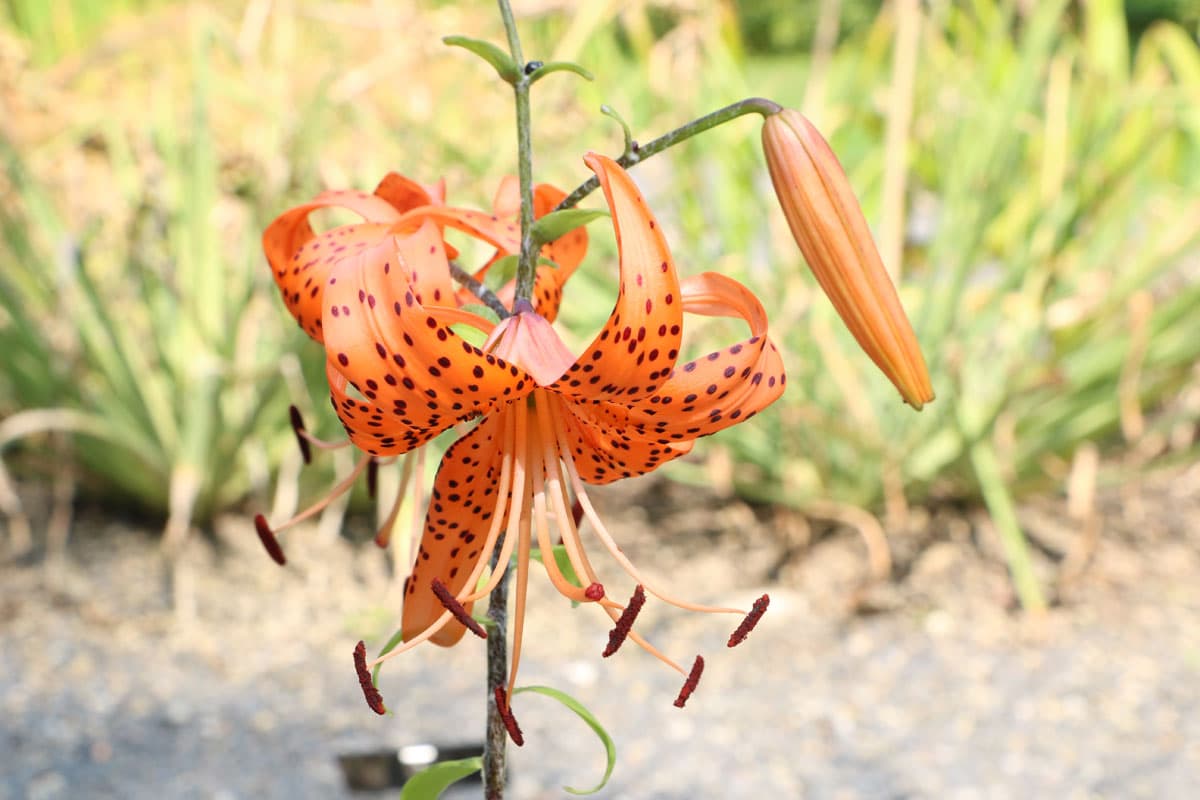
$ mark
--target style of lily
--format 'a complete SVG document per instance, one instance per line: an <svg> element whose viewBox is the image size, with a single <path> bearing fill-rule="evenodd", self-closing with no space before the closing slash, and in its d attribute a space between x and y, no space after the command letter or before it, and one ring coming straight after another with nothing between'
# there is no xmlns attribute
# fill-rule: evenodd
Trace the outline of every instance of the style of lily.
<svg viewBox="0 0 1200 800"><path fill-rule="evenodd" d="M496 247L495 254L471 276L481 282L495 262L520 250L519 231L516 221L519 205L516 178L504 178L496 192L491 213L446 205L444 180L429 186L394 172L384 177L372 194L353 191L329 191L285 212L268 226L263 235L263 249L286 306L302 329L314 340L323 344L327 315L336 318L342 307L323 303L325 287L332 282L353 280L359 261L350 257L399 237L406 239L405 278L416 301L440 308L447 320L455 319L454 309L479 301L466 289L455 287L449 263L458 251L443 238L447 227ZM563 285L587 253L587 230L578 228L543 246L541 256L552 263L538 266L533 296L539 313L551 322L557 316ZM359 459L352 470L321 499L287 521L272 527L262 515L255 517L256 528L270 555L282 565L286 559L275 535L319 513L366 474L369 489L374 493L374 471L381 460L369 456ZM400 486L391 509L376 535L377 544L387 545L409 483L416 476L416 494L422 494L423 451L404 464ZM326 450L348 447L351 441L326 442L308 432L298 409L290 408L292 425L306 464L311 461L313 447ZM313 212L332 208L346 209L362 217L361 222L339 226L317 235L308 219ZM535 218L548 213L567 195L547 183L534 187ZM497 292L498 298L512 302L513 280Z"/></svg>
<svg viewBox="0 0 1200 800"><path fill-rule="evenodd" d="M712 272L680 280L663 234L631 178L611 159L591 153L584 159L600 180L619 247L620 275L616 304L605 326L577 358L570 353L539 308L520 302L499 325L459 309L432 305L417 297L415 269L425 270L439 237L424 227L345 251L323 289L322 315L328 377L335 408L353 443L371 458L406 454L453 425L475 421L474 427L448 448L437 472L420 545L404 594L402 644L368 664L361 642L354 658L368 703L380 714L385 709L368 670L429 640L444 647L457 643L468 629L485 638L487 633L471 616L472 604L490 594L512 562L517 570L513 647L507 697L511 697L519 664L532 549L538 546L549 581L567 599L599 607L615 624L604 655L612 655L627 637L688 678L675 704L682 707L695 688L704 664L699 656L688 672L632 629L647 592L682 609L746 615L728 645L740 644L767 608L765 595L750 609L707 607L679 599L648 579L624 554L590 502L585 487L647 473L691 450L695 440L750 418L781 395L786 380L779 353L767 337L767 319L761 303L741 283ZM746 339L692 361L678 363L685 313L742 318L750 330ZM638 586L627 605L610 600L585 547L573 509L578 507L601 545ZM552 525L582 586L571 584L552 558ZM450 326L465 321L488 335L481 348L460 337ZM498 696L502 710L512 719L507 703Z"/></svg>

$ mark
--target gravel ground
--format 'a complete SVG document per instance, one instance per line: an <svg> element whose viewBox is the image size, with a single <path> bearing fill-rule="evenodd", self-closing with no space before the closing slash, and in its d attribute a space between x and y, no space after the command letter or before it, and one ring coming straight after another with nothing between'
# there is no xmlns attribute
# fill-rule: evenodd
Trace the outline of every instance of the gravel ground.
<svg viewBox="0 0 1200 800"><path fill-rule="evenodd" d="M650 601L638 629L685 665L700 651L709 665L686 710L672 708L680 677L632 646L601 660L609 623L592 608L571 609L535 574L521 681L562 687L594 711L614 737L620 759L602 798L1180 798L1200 796L1200 478L1195 469L1103 496L1099 543L1041 621L1015 616L993 533L978 515L922 514L890 534L897 580L867 585L863 543L852 530L807 526L790 517L710 499L697 491L646 479L601 495L602 509L631 558L680 594L699 601L746 604L770 590L772 608L744 646L725 649L731 619L676 611ZM222 520L215 541L191 544L199 616L182 626L167 609L153 531L83 512L77 521L66 565L10 564L0 567L0 799L101 798L395 798L396 791L350 793L336 757L426 742L472 743L482 729L483 646L471 640L454 649L420 648L385 667L381 690L395 714L379 719L364 706L351 666L351 649L362 636L377 647L394 623L394 594L382 555L372 547L298 536L288 542L290 565L283 571L268 562L245 519ZM515 704L527 745L512 752L512 798L558 798L563 784L587 787L602 774L603 750L581 723L550 700L526 694ZM1081 536L1056 502L1024 509L1047 578L1078 558ZM630 588L614 580L609 592L622 595Z"/></svg>

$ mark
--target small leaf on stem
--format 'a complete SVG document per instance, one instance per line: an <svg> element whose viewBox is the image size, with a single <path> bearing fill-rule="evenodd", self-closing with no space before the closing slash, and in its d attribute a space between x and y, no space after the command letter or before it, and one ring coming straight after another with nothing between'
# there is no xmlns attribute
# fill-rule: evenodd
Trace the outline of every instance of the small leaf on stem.
<svg viewBox="0 0 1200 800"><path fill-rule="evenodd" d="M521 79L522 75L521 70L512 57L497 46L486 41L458 35L444 37L443 42L450 46L462 47L477 55L490 64L501 78L507 82L515 83Z"/></svg>
<svg viewBox="0 0 1200 800"><path fill-rule="evenodd" d="M551 73L564 71L573 73L591 82L595 78L590 71L580 65L573 62L559 61L542 64L537 68L529 73L531 83L535 82Z"/></svg>
<svg viewBox="0 0 1200 800"><path fill-rule="evenodd" d="M525 692L533 692L553 698L580 717L593 731L605 746L607 760L605 772L598 784L590 789L582 790L564 786L563 789L571 794L580 795L594 794L604 788L610 777L616 763L616 749L613 740L606 730L590 711L572 696L551 687L536 685L516 688L513 693L514 696Z"/></svg>
<svg viewBox="0 0 1200 800"><path fill-rule="evenodd" d="M609 216L608 212L598 210L576 209L572 208L552 212L538 219L532 227L532 234L535 242L540 245L556 240L567 233L592 221L597 218Z"/></svg>

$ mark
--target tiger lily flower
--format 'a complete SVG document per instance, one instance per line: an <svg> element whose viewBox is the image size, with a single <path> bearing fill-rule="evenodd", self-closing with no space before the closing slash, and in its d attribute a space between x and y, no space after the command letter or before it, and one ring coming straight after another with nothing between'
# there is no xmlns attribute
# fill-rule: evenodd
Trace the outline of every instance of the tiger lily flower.
<svg viewBox="0 0 1200 800"><path fill-rule="evenodd" d="M347 251L324 287L322 316L328 379L336 412L354 444L371 457L384 458L409 452L454 425L475 421L474 427L448 448L436 474L420 546L403 594L402 644L369 664L360 645L355 661L369 704L382 714L382 702L367 670L427 641L444 646L456 644L467 630L487 635L471 617L471 605L493 591L515 556L516 586L512 665L507 696L511 697L520 658L531 551L537 545L548 579L565 598L599 607L615 624L605 654L611 656L627 637L687 677L676 704L682 706L696 686L704 661L698 657L689 673L631 629L647 593L684 609L747 615L728 643L740 644L767 607L765 595L751 610L702 606L678 599L646 578L624 554L588 499L586 486L644 474L690 451L696 439L750 418L781 395L786 381L779 353L767 337L767 319L760 301L740 283L712 272L680 280L663 234L631 178L611 159L591 153L584 160L597 175L610 211L620 253L619 295L607 323L578 357L570 352L537 307L520 302L498 326L461 310L429 305L418 298L410 274L435 237L422 230ZM750 331L746 339L687 363L678 362L685 313L744 319ZM637 585L632 601L623 605L610 599L588 554L572 509L578 507L601 545ZM552 559L552 523L582 587L569 582ZM468 321L489 336L481 348L458 336L450 325ZM486 574L494 554L497 568Z"/></svg>
<svg viewBox="0 0 1200 800"><path fill-rule="evenodd" d="M341 307L324 305L323 292L328 283L351 279L345 273L357 263L346 257L399 235L410 237L406 253L406 280L410 283L415 299L432 307L459 307L477 301L469 291L453 287L448 259L457 256L457 250L444 240L446 226L493 245L497 252L472 276L481 282L494 262L519 250L517 180L507 177L496 192L492 214L445 205L445 181L428 186L393 172L384 177L372 194L350 191L326 191L307 203L288 210L269 225L263 235L264 252L288 310L309 337L323 344L326 313L336 317ZM543 246L542 255L555 265L539 265L533 293L538 311L548 320L556 318L564 284L587 252L587 231L581 227ZM350 474L321 499L282 524L272 527L261 514L254 520L260 537L272 558L282 565L286 560L275 534L317 514L349 489L366 472L369 487L379 460L368 456L358 461ZM385 547L410 480L415 474L419 494L423 471L422 453L418 453L416 464L406 463L392 510L377 532L376 542ZM328 442L309 434L298 409L291 407L291 423L306 463L311 461L311 449L339 449L350 445L350 441ZM308 219L314 211L327 208L348 209L363 219L316 235ZM538 184L534 190L535 217L548 213L567 195L549 184ZM497 293L501 299L511 301L515 283L511 281Z"/></svg>

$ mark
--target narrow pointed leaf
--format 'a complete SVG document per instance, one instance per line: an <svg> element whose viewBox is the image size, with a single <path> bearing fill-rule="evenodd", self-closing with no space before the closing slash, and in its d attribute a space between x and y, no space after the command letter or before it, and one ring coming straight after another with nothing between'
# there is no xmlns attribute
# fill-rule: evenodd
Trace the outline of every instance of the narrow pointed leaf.
<svg viewBox="0 0 1200 800"><path fill-rule="evenodd" d="M565 546L563 545L555 545L552 549L554 558L560 572L568 582L577 587L582 587L583 585L572 565ZM543 564L543 556L540 549L533 548L530 554L531 558Z"/></svg>
<svg viewBox="0 0 1200 800"><path fill-rule="evenodd" d="M551 687L536 685L516 688L513 692L514 696L525 692L533 692L553 698L572 711L589 726L605 746L607 763L604 774L599 783L590 789L582 790L564 786L564 790L575 795L584 795L593 794L603 789L610 777L616 762L616 748L611 736L586 707L570 695Z"/></svg>
<svg viewBox="0 0 1200 800"><path fill-rule="evenodd" d="M564 61L557 61L544 64L530 75L530 82L533 83L552 73L565 71L573 73L589 81L595 80L593 74L588 70L577 63Z"/></svg>
<svg viewBox="0 0 1200 800"><path fill-rule="evenodd" d="M379 657L387 654L403 641L403 629L398 629L380 652ZM376 664L372 672L372 683L378 688L378 677L382 664Z"/></svg>
<svg viewBox="0 0 1200 800"><path fill-rule="evenodd" d="M435 763L406 782L400 794L400 800L437 800L450 785L482 769L482 757L476 756L465 759Z"/></svg>
<svg viewBox="0 0 1200 800"><path fill-rule="evenodd" d="M443 42L447 45L461 47L477 55L489 63L497 72L502 79L513 84L521 78L521 70L510 55L494 44L486 41L463 36L448 36L443 38Z"/></svg>
<svg viewBox="0 0 1200 800"><path fill-rule="evenodd" d="M532 233L535 241L539 244L544 244L555 240L575 229L587 224L597 218L609 216L607 212L598 210L578 209L571 208L549 213L536 221L533 226Z"/></svg>

